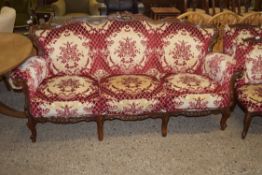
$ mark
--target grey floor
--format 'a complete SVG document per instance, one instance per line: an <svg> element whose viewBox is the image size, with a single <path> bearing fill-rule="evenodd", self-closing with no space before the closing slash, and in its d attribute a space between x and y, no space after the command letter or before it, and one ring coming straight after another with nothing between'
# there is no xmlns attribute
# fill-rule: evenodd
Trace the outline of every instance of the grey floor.
<svg viewBox="0 0 262 175"><path fill-rule="evenodd" d="M108 175L184 175L262 175L262 118L255 118L246 139L242 140L240 136L242 129L243 112L238 108L236 108L228 121L228 127L224 132L219 129L220 115L197 118L183 118L185 117L172 118L169 123L169 130L167 138L163 138L160 133L160 129L161 121L150 119L135 122L109 121L105 121L105 136L104 141L99 142L96 134L96 125L94 122L64 125L46 124L38 125L38 137L36 143L31 143L25 119L18 119L0 115L0 175L54 175L58 174L69 175ZM4 102L22 109L24 102L24 98L21 93L7 92L3 83L0 83L0 99Z"/></svg>

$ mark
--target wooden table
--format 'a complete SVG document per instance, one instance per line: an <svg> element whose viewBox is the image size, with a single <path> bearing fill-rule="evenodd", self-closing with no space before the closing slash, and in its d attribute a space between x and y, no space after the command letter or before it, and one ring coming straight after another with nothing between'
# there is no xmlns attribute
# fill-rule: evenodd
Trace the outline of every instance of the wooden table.
<svg viewBox="0 0 262 175"><path fill-rule="evenodd" d="M153 19L156 19L154 20L159 19L164 17L173 16L178 16L181 12L181 11L174 7L151 7L151 10Z"/></svg>
<svg viewBox="0 0 262 175"><path fill-rule="evenodd" d="M9 33L0 33L0 77L4 76L27 59L30 55L32 51L33 47L31 42L28 38L24 36L19 34ZM25 116L24 112L17 111L8 106L1 102L0 103L0 113L10 116L21 118L24 118Z"/></svg>

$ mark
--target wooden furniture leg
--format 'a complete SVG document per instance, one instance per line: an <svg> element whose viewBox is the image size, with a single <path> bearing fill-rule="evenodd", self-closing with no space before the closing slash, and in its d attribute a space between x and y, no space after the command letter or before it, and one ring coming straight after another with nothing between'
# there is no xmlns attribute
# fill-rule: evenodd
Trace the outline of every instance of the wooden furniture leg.
<svg viewBox="0 0 262 175"><path fill-rule="evenodd" d="M222 111L222 117L220 123L221 130L225 130L225 129L227 126L226 121L227 123L227 120L230 116L230 108L228 108Z"/></svg>
<svg viewBox="0 0 262 175"><path fill-rule="evenodd" d="M28 117L27 127L29 128L31 132L31 136L30 137L32 141L32 142L36 142L37 133L36 129L36 125L37 123L32 117Z"/></svg>
<svg viewBox="0 0 262 175"><path fill-rule="evenodd" d="M104 128L103 130L104 121L104 117L102 116L98 116L96 120L97 124L97 129L98 137L99 141L102 141L104 136L103 132Z"/></svg>
<svg viewBox="0 0 262 175"><path fill-rule="evenodd" d="M161 128L162 132L162 136L165 137L167 136L167 131L168 125L169 117L166 113L162 118L162 127Z"/></svg>
<svg viewBox="0 0 262 175"><path fill-rule="evenodd" d="M247 133L251 123L252 119L252 115L248 112L246 112L244 119L244 124L243 122L244 126L242 133L242 139L245 139Z"/></svg>

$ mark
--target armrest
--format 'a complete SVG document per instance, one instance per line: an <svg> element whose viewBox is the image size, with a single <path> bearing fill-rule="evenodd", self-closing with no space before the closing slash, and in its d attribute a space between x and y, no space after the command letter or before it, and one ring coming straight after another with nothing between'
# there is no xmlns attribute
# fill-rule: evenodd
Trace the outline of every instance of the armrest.
<svg viewBox="0 0 262 175"><path fill-rule="evenodd" d="M15 71L11 72L10 79L13 85L16 86L17 86L16 82L23 81L25 81L30 91L34 92L40 84L49 74L49 72L46 61L42 58L38 56L34 56L30 58L19 67L14 70ZM21 87L21 84L19 84L17 85ZM18 89L18 87L15 88Z"/></svg>
<svg viewBox="0 0 262 175"><path fill-rule="evenodd" d="M211 53L207 55L206 56L204 60L203 70L205 74L206 74L212 79L216 81L221 84L223 84L227 82L230 82L235 70L236 62L236 60L232 57L228 55L220 53Z"/></svg>
<svg viewBox="0 0 262 175"><path fill-rule="evenodd" d="M53 8L55 12L56 17L57 16L61 16L65 15L66 11L65 1L63 0L57 0L57 1L51 4L51 8Z"/></svg>

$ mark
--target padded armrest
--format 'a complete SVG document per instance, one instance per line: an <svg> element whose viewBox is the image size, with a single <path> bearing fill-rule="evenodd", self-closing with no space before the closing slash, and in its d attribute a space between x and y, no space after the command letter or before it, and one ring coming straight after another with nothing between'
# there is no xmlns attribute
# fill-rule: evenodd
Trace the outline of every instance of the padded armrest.
<svg viewBox="0 0 262 175"><path fill-rule="evenodd" d="M13 85L17 85L16 84L15 82L18 80L21 80L26 82L28 87L30 91L34 92L40 84L49 74L49 72L46 61L42 58L38 56L34 56L30 58L24 63L19 67L12 72L11 73L10 77Z"/></svg>
<svg viewBox="0 0 262 175"><path fill-rule="evenodd" d="M65 15L66 11L65 2L64 0L57 0L57 1L51 4L51 7L54 9L56 17L57 16L61 16Z"/></svg>
<svg viewBox="0 0 262 175"><path fill-rule="evenodd" d="M203 69L205 74L206 74L212 79L216 81L221 84L231 81L231 77L233 76L235 69L236 64L236 60L232 57L228 55L220 53L210 53L205 57L204 62Z"/></svg>

